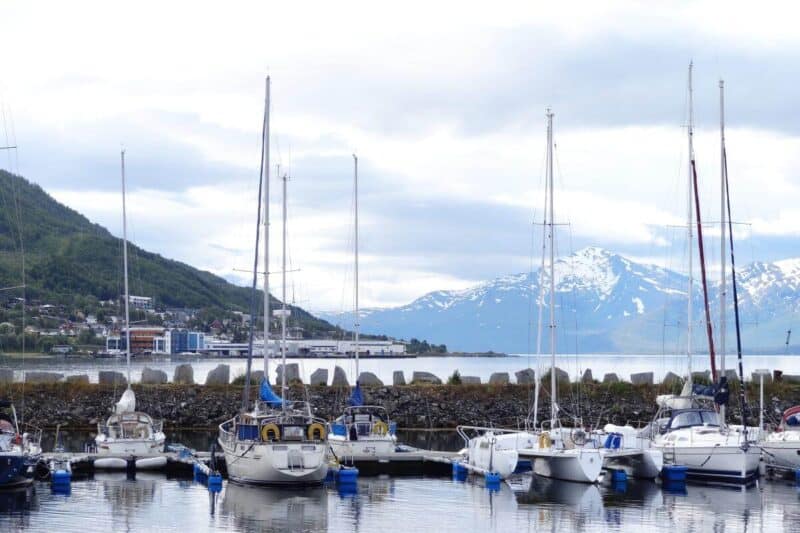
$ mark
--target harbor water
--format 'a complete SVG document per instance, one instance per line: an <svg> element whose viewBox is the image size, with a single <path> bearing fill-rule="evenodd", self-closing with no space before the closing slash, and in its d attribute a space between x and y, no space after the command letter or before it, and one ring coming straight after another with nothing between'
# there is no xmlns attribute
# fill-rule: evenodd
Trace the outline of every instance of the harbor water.
<svg viewBox="0 0 800 533"><path fill-rule="evenodd" d="M457 369L462 376L478 376L485 383L494 372L508 372L514 381L514 372L527 368L548 368L550 357L542 357L538 365L536 356L514 355L506 357L463 357L459 356L437 357L361 359L360 370L373 373L386 384L392 384L393 371L402 371L409 382L414 371L431 372L444 381ZM595 379L602 379L605 373L614 373L626 381L632 373L653 372L656 382L670 371L680 375L685 374L687 367L686 355L614 355L589 354L580 356L560 355L555 363L577 380L586 368L591 369ZM145 367L164 370L171 381L176 365L189 362L194 370L194 378L197 383L204 383L207 374L219 364L230 364L232 379L245 373L246 359L183 357L135 359L132 363L131 377L134 382L140 381L142 371ZM125 371L124 359L71 358L42 356L25 358L25 370L58 372L67 375L87 374L91 382L97 382L99 370ZM746 376L759 369L780 370L788 374L800 374L800 355L745 355L744 370ZM355 367L352 358L292 358L289 363L298 363L301 375L306 383L313 372L320 367L328 369L329 383L337 364L347 372L351 382ZM0 356L0 368L14 368L15 380L22 380L22 357ZM696 355L693 359L693 371L702 371L709 368L708 355ZM274 360L270 367L271 380L275 383L277 365ZM729 354L727 368L735 368L735 358ZM255 370L264 368L259 358L253 362Z"/></svg>
<svg viewBox="0 0 800 533"><path fill-rule="evenodd" d="M800 526L800 509L797 489L787 481L762 481L746 489L688 485L684 490L670 492L651 482L628 482L620 486L574 484L521 475L491 491L478 478L459 481L448 478L400 477L361 478L356 487L343 491L334 486L301 490L271 489L239 486L226 481L220 494L210 493L204 485L187 479L170 479L160 474L137 474L134 480L123 474L96 474L92 479L73 482L70 495L54 494L46 483L38 483L26 490L0 492L0 531L83 532L135 531L263 531L286 532L419 531L451 532L494 531L727 531L797 531Z"/></svg>
<svg viewBox="0 0 800 533"><path fill-rule="evenodd" d="M96 473L88 479L73 480L69 494L55 493L46 482L37 482L29 489L0 492L0 531L83 532L134 531L332 532L371 531L501 532L510 531L725 531L800 531L800 492L794 481L762 478L746 488L687 484L668 489L656 482L631 480L621 483L582 484L550 480L525 473L516 475L494 488L487 488L482 477L470 477L462 481L446 476L362 476L354 487L344 488L333 484L318 488L291 490L240 486L225 481L220 493L210 493L206 486L189 478L171 478L159 473L136 472L135 477L121 473ZM399 431L399 441L428 449L456 450L464 444L454 431L412 431ZM198 449L208 448L216 433L207 431L169 433L170 442L182 442ZM67 432L62 444L75 451L91 436L88 432ZM45 450L52 446L52 435L46 435Z"/></svg>

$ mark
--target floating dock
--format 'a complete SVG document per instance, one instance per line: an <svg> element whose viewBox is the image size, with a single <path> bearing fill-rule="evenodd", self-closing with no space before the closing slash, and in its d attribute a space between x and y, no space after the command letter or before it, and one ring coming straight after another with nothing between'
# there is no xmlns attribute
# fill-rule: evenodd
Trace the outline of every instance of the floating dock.
<svg viewBox="0 0 800 533"><path fill-rule="evenodd" d="M48 465L55 461L68 461L74 477L88 476L98 471L114 470L134 473L138 471L158 471L173 475L193 476L195 463L201 463L208 466L212 463L212 454L208 452L166 452L137 456L119 456L101 455L94 453L43 453L43 459ZM424 450L399 445L396 452L385 455L370 455L337 457L339 463L345 466L354 466L364 475L447 475L451 473L452 458L458 458L458 453ZM224 454L218 451L213 458L217 468L223 475L227 475Z"/></svg>

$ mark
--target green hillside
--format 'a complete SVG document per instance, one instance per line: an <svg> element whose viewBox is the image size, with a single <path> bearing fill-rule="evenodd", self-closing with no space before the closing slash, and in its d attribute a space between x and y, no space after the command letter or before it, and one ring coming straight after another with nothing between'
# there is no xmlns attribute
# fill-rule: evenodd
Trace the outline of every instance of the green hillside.
<svg viewBox="0 0 800 533"><path fill-rule="evenodd" d="M122 291L122 249L121 240L77 212L59 203L38 186L18 176L0 170L0 285L4 287L19 285L21 281L21 255L19 251L19 227L25 250L28 301L37 300L50 303L72 304L88 297L103 300L118 299ZM153 297L157 307L208 308L249 312L250 290L233 284L218 276L130 245L129 250L131 293ZM298 308L293 308L292 322L305 329L307 335L335 330L334 326Z"/></svg>

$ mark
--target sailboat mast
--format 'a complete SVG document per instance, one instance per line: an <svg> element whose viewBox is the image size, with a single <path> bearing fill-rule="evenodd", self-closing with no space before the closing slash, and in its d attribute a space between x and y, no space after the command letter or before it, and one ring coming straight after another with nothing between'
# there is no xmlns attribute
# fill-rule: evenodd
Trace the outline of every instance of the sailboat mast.
<svg viewBox="0 0 800 533"><path fill-rule="evenodd" d="M688 374L687 381L689 392L691 392L692 380L692 340L693 318L693 233L692 226L693 222L692 203L694 150L693 145L693 100L692 77L693 64L691 61L689 65L688 78L688 148L689 168L688 166L687 211L688 289L687 293L688 297L687 310L687 362Z"/></svg>
<svg viewBox="0 0 800 533"><path fill-rule="evenodd" d="M730 197L727 166L727 158L725 146L723 145L722 155L724 190L726 202L728 219L728 235L730 247L731 267L732 274L731 278L734 307L734 313L736 333L737 354L739 377L739 393L742 429L742 448L745 449L749 446L747 436L746 402L745 395L746 392L744 378L741 336L740 317L736 277L735 257L734 253L732 223ZM761 412L763 417L763 400Z"/></svg>
<svg viewBox="0 0 800 533"><path fill-rule="evenodd" d="M125 163L125 149L121 150L121 171L122 193L123 223L123 241L124 285L125 326L126 336L126 355L127 377L128 388L130 388L131 380L131 364L130 327L129 304L128 262L128 257L127 250L128 246L127 235L126 196Z"/></svg>
<svg viewBox="0 0 800 533"><path fill-rule="evenodd" d="M720 369L721 375L725 377L726 369L726 301L727 293L726 270L726 213L725 190L726 183L724 163L725 153L724 106L724 81L720 79L719 84L720 110L720 175L721 185L720 192L721 196L720 237L720 293L719 304L720 308L719 333ZM725 422L725 405L720 405L720 417L724 425Z"/></svg>
<svg viewBox="0 0 800 533"><path fill-rule="evenodd" d="M282 177L282 266L282 301L281 324L281 351L282 361L281 384L282 397L286 399L286 375L287 371L286 362L286 320L287 316L286 295L286 262L287 240L287 187L288 175L284 174ZM285 413L286 407L285 400L282 404L282 409Z"/></svg>
<svg viewBox="0 0 800 533"><path fill-rule="evenodd" d="M540 378L539 374L541 366L540 363L542 339L543 320L544 288L544 277L546 246L547 199L548 197L549 185L545 179L545 197L542 230L542 239L541 262L539 272L539 294L537 299L538 309L537 337L536 350L536 358L537 368L534 377L535 384L534 386L533 427L535 430L538 420L538 407L540 384Z"/></svg>
<svg viewBox="0 0 800 533"><path fill-rule="evenodd" d="M356 385L360 377L359 370L359 341L360 329L359 306L359 254L358 223L358 157L353 153L354 167L354 292L355 304L354 319L355 363Z"/></svg>
<svg viewBox="0 0 800 533"><path fill-rule="evenodd" d="M269 382L269 336L270 314L269 289L269 197L270 175L270 132L269 128L270 122L270 95L271 81L269 75L266 79L266 89L264 123L264 129L262 143L264 154L264 160L262 164L262 172L265 176L263 190L263 201L265 214L263 221L264 243L264 271L263 282L264 304L264 324L263 328L264 342L263 354L264 364L264 375L267 382Z"/></svg>
<svg viewBox="0 0 800 533"><path fill-rule="evenodd" d="M259 180L258 205L256 223L256 232L254 250L253 276L252 280L250 306L250 324L248 340L248 352L245 377L245 384L242 394L241 412L244 413L248 406L251 376L256 320L258 308L257 301L257 291L260 233L262 220L261 215L262 202L269 197L264 194L264 188L269 185L264 183L265 152L268 147L268 128L269 78L267 78L267 87L265 99L266 105L262 126L262 139ZM268 309L265 307L265 323L268 318ZM269 292L265 288L265 295ZM264 270L268 270L266 264Z"/></svg>
<svg viewBox="0 0 800 533"><path fill-rule="evenodd" d="M549 232L550 250L549 259L550 281L550 297L549 301L550 321L550 337L551 359L551 428L555 427L558 414L557 399L557 382L555 372L556 345L555 300L554 242L554 213L553 190L553 114L548 107L547 114L547 138L548 142L547 153L547 175L549 195Z"/></svg>

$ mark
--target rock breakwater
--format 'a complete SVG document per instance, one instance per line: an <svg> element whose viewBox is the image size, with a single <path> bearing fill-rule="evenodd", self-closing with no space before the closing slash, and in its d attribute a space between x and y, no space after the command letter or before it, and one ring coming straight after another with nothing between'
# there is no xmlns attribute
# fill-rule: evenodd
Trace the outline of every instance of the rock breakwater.
<svg viewBox="0 0 800 533"><path fill-rule="evenodd" d="M400 427L426 429L453 428L459 424L521 427L533 406L533 391L530 385L500 384L496 385L416 385L364 387L365 402L384 406ZM57 424L74 429L91 429L108 416L124 387L81 383L27 384L24 389L20 383L0 385L0 397L12 400L23 414L25 421L44 428L54 428ZM134 385L138 408L165 422L165 427L172 429L212 429L238 411L241 404L242 387L237 385L216 386L162 384L158 385ZM640 425L649 422L656 412L655 396L675 391L661 385L635 385L627 383L593 383L566 387L560 390L559 403L562 409L562 423L572 423L571 416L582 418L584 424L594 427L608 423ZM303 399L306 394L317 415L330 419L339 414L346 403L350 392L347 387L310 386L305 389L296 385L291 388L290 398ZM777 420L783 409L800 404L800 385L789 383L770 383L766 390L766 419ZM539 405L539 420L549 419L550 403L546 385L542 390ZM753 416L757 416L757 386L748 390ZM729 406L733 416L739 416L735 401ZM251 398L257 394L254 386Z"/></svg>

